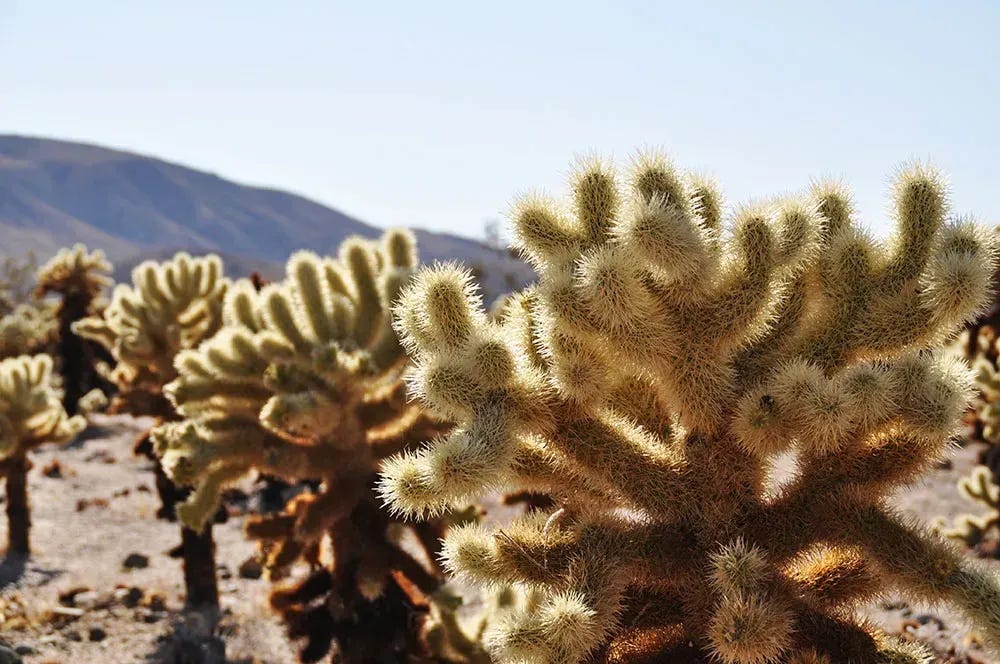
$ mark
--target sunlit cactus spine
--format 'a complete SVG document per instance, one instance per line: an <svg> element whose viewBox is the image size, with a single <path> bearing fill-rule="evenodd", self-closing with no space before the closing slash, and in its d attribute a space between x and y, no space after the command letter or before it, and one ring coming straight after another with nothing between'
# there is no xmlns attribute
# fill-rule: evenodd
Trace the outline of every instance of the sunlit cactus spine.
<svg viewBox="0 0 1000 664"><path fill-rule="evenodd" d="M402 376L408 361L390 324L389 307L418 264L414 239L407 230L389 230L378 242L349 237L341 246L336 260L302 250L289 258L285 280L258 288L248 280L237 282L227 293L220 332L194 350L181 352L174 363L180 375L166 390L184 421L158 427L153 437L166 470L177 483L195 486L194 494L178 509L179 516L193 528L203 528L218 505L224 487L253 471L293 482L311 481L318 489L294 496L280 512L250 519L246 533L260 541L272 580L288 575L297 563L309 568L306 578L277 585L271 603L283 616L292 637L305 637L301 660L316 661L332 650L344 662L394 661L404 652L419 652L422 647L419 617L439 596L440 574L422 564L401 541L408 529L433 561L437 551L442 521L406 529L381 508L373 486L382 459L437 433L443 425L407 401ZM458 650L474 647L459 635L446 635Z"/></svg>
<svg viewBox="0 0 1000 664"><path fill-rule="evenodd" d="M79 398L95 387L102 387L102 382L96 368L97 359L93 345L74 334L71 328L74 323L96 312L96 305L103 291L113 283L109 275L113 268L99 249L90 253L84 245L76 244L72 248L59 250L56 255L38 269L36 276L36 294L40 297L50 294L57 294L61 299L58 314L59 321L57 351L58 367L63 377L64 395L64 406L69 413L75 414Z"/></svg>
<svg viewBox="0 0 1000 664"><path fill-rule="evenodd" d="M913 481L939 457L969 398L972 380L962 364L932 350L974 316L986 300L996 252L992 236L968 220L947 221L947 191L940 174L919 164L902 170L894 182L895 237L884 247L853 223L849 196L837 185L818 185L810 195L738 207L724 228L718 189L707 180L685 177L658 154L638 156L626 181L605 161L585 160L572 176L573 199L565 205L539 194L522 198L512 212L516 242L541 274L539 284L512 297L501 321L488 320L465 272L449 267L422 271L401 296L395 319L416 364L412 389L436 411L460 423L450 435L384 463L381 489L392 510L409 516L432 515L496 489L534 487L559 498L558 509L533 512L501 530L471 524L446 536L443 560L456 575L484 586L515 582L538 590L544 597L530 610L512 613L486 636L496 661L542 663L699 661L743 664L790 662L926 662L930 656L853 618L854 607L893 589L921 600L952 602L994 644L1000 645L1000 583L945 542L894 512L886 499L895 488ZM797 473L777 488L766 479L776 454L796 452Z"/></svg>
<svg viewBox="0 0 1000 664"><path fill-rule="evenodd" d="M73 331L82 338L98 343L109 351L116 364L109 374L118 391L111 408L112 412L125 412L138 416L152 416L160 423L181 419L164 393L164 387L178 375L173 362L181 351L193 348L217 332L222 322L222 305L229 281L224 278L222 262L217 255L194 257L182 252L163 262L146 261L135 267L132 273L132 283L115 286L110 302L101 314L80 320L73 325ZM218 611L218 591L216 582L213 541L210 529L193 530L182 526L180 552L183 562L187 606ZM158 465L156 482L162 503L160 517L174 519L175 508L189 493L175 486ZM155 460L148 434L139 440L136 452L147 453Z"/></svg>
<svg viewBox="0 0 1000 664"><path fill-rule="evenodd" d="M69 417L61 404L61 391L55 385L52 374L53 362L49 355L11 357L0 361L0 472L6 480L6 510L8 521L8 554L25 555L30 554L30 513L27 486L27 473L31 466L28 454L42 444L67 442L87 426L82 416Z"/></svg>

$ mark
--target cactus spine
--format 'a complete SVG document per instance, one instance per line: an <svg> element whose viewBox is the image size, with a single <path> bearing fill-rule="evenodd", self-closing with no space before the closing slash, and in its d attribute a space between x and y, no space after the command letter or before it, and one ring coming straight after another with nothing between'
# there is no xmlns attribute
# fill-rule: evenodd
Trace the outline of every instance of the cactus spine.
<svg viewBox="0 0 1000 664"><path fill-rule="evenodd" d="M62 443L72 438L86 426L85 420L80 416L69 417L61 404L61 391L53 385L52 358L46 355L12 357L0 361L0 471L6 479L6 509L8 520L8 553L27 555L30 551L30 515L27 488L27 473L30 468L29 452L43 443Z"/></svg>
<svg viewBox="0 0 1000 664"><path fill-rule="evenodd" d="M376 243L352 237L341 245L338 260L302 251L288 259L286 280L257 288L249 281L236 282L225 299L223 329L195 350L180 352L175 363L179 375L166 390L184 421L165 424L154 432L157 453L174 481L196 488L177 513L192 528L202 528L216 508L223 487L253 470L292 482L311 481L316 488L290 499L282 511L249 520L247 534L260 541L272 579L284 577L295 563L305 562L311 571L304 580L276 587L271 602L287 622L291 636L307 638L301 654L302 661L316 661L333 648L345 662L394 661L401 651L420 651L420 631L414 629L414 614L426 613L439 590L439 578L400 545L405 529L380 508L373 486L382 459L435 433L443 426L406 400L402 375L407 359L390 324L389 307L418 262L413 237L408 231L391 230ZM441 523L416 527L417 542L435 556ZM322 554L327 545L332 552L332 562Z"/></svg>
<svg viewBox="0 0 1000 664"><path fill-rule="evenodd" d="M108 350L117 362L110 376L119 390L111 410L155 417L159 422L179 420L178 415L164 393L164 387L177 376L173 361L181 351L195 347L218 330L222 319L222 305L228 282L223 276L223 266L218 256L193 257L182 252L162 263L144 261L132 271L132 285L120 284L114 289L111 301L101 315L84 318L73 325L73 331L82 338L98 343ZM217 613L218 601L214 557L214 546L210 528L199 533L182 526L180 551L183 562L187 606ZM176 505L186 497L187 492L177 489L157 463L157 487L163 504L159 515L173 520ZM147 453L155 460L147 434L136 447L138 453Z"/></svg>
<svg viewBox="0 0 1000 664"><path fill-rule="evenodd" d="M957 604L985 635L1000 645L1000 584L944 543L892 511L885 498L896 487L912 481L936 459L970 396L968 371L931 349L975 314L985 300L995 261L993 238L968 220L945 223L947 192L939 174L918 164L901 172L895 184L896 236L884 248L852 223L850 198L836 185L817 186L810 196L738 207L728 231L723 233L720 196L711 182L684 177L663 157L651 153L635 159L626 187L608 162L581 162L572 179L573 200L566 206L538 194L521 199L512 213L518 245L539 271L540 282L511 298L499 322L488 321L466 274L455 268L424 269L400 298L395 322L416 363L411 386L432 408L460 423L449 436L386 462L380 489L393 509L409 516L435 514L496 488L536 488L559 498L559 509L532 513L501 531L470 525L447 535L443 557L453 573L478 584L521 583L543 594L533 610L511 613L488 637L499 662L710 661L738 664L817 661L924 662L927 656L851 619L852 608L886 589ZM799 473L775 490L765 481L772 458L795 451Z"/></svg>
<svg viewBox="0 0 1000 664"><path fill-rule="evenodd" d="M60 296L57 354L64 387L64 406L70 415L76 412L77 403L82 396L93 388L103 386L95 365L95 350L92 345L72 333L72 324L95 312L95 304L100 294L113 283L108 275L113 268L99 249L90 253L84 245L76 244L70 249L63 249L38 269L36 293L39 297L53 292Z"/></svg>

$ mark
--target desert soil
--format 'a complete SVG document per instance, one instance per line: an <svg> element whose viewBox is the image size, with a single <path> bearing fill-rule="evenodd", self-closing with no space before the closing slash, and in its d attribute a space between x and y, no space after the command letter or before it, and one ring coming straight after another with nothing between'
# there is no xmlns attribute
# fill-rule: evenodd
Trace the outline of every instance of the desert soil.
<svg viewBox="0 0 1000 664"><path fill-rule="evenodd" d="M121 416L93 416L91 428L77 441L65 447L48 446L37 453L29 482L33 511L33 556L24 564L8 560L0 567L0 639L21 650L25 664L176 664L199 663L293 664L296 650L267 608L268 581L240 574L244 562L253 559L256 547L242 536L240 515L214 527L222 607L221 639L207 638L198 616L184 616L180 562L167 554L179 541L178 525L154 518L159 502L149 461L132 455L132 443L150 422ZM991 661L957 614L944 607L915 606L898 597L888 597L866 610L868 618L892 632L922 641L934 648L940 662L983 664ZM970 509L956 491L955 482L975 464L976 445L955 449L947 463L930 473L926 480L894 497L899 509L926 523L938 515L951 518ZM776 468L775 477L785 476L793 464L787 459Z"/></svg>

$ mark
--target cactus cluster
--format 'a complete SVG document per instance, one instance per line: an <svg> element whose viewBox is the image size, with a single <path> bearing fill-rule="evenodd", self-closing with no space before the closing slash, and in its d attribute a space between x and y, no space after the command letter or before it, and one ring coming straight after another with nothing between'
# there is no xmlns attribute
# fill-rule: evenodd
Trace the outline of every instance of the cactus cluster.
<svg viewBox="0 0 1000 664"><path fill-rule="evenodd" d="M118 398L130 404L121 408L135 415L170 417L172 410L167 402L155 403L163 397L163 387L177 376L173 361L180 351L193 348L216 332L222 324L222 305L228 282L223 276L222 262L217 255L194 257L182 252L165 262L146 261L133 268L132 285L120 284L114 288L110 302L101 314L77 321L71 328L77 335L98 343L109 351L116 362L111 377L119 391Z"/></svg>
<svg viewBox="0 0 1000 664"><path fill-rule="evenodd" d="M408 361L390 324L389 307L417 265L413 236L405 230L389 230L378 242L349 237L341 246L337 260L301 250L288 259L286 280L256 288L248 279L234 283L225 297L222 330L194 350L179 352L175 364L179 375L165 390L184 421L165 424L154 431L156 450L175 482L196 487L190 498L177 511L183 522L201 529L217 508L223 487L252 471L315 487L289 499L283 510L249 519L247 535L260 541L269 573L275 580L291 572L295 563L306 563L311 571L305 579L277 586L271 604L283 614L292 636L308 638L300 656L313 662L335 647L343 661L378 661L402 650L417 650L419 635L413 628L413 613L426 612L428 597L438 591L439 579L410 554L400 540L406 530L381 509L373 485L381 460L436 433L443 426L417 406L407 403L402 375ZM418 544L435 554L441 524L422 524L416 531ZM332 563L324 559L324 547L332 549Z"/></svg>
<svg viewBox="0 0 1000 664"><path fill-rule="evenodd" d="M972 327L967 333L975 339L975 345L965 340L968 348L976 350L971 358L979 394L972 414L971 439L986 443L988 447L980 455L980 464L973 469L970 475L959 480L958 489L964 497L986 511L982 515L970 514L961 515L950 526L944 518L936 520L935 527L945 537L961 542L971 547L977 547L985 542L990 534L996 535L1000 529L1000 426L1000 371L997 367L998 343L996 328L990 325Z"/></svg>
<svg viewBox="0 0 1000 664"><path fill-rule="evenodd" d="M987 510L983 515L966 514L959 517L952 526L948 526L945 521L939 520L936 525L940 533L945 537L959 541L973 547L983 542L987 535L1000 527L1000 487L995 482L993 473L987 466L979 465L974 468L970 475L961 479L958 483L959 490L964 497Z"/></svg>
<svg viewBox="0 0 1000 664"><path fill-rule="evenodd" d="M49 294L58 295L61 299L58 310L58 339L56 351L59 370L63 378L64 395L63 402L68 413L75 413L79 399L94 388L103 388L107 386L98 373L99 350L72 332L72 324L97 312L102 292L112 284L109 274L113 268L99 249L90 253L84 245L77 244L69 249L60 249L57 254L39 268L36 274L36 296L43 297Z"/></svg>
<svg viewBox="0 0 1000 664"><path fill-rule="evenodd" d="M177 376L173 361L182 350L193 348L216 332L222 323L222 305L229 282L223 276L222 262L216 254L197 258L181 252L165 262L146 261L133 268L131 285L121 283L115 287L110 302L101 313L75 322L72 327L74 333L105 348L116 362L109 376L118 391L110 410L140 416L153 416L159 422L179 420L178 415L164 393L165 386ZM218 608L218 591L215 578L214 545L210 529L199 534L182 526L180 553L183 563L187 605L215 612ZM177 504L187 497L187 491L176 488L157 463L156 484L162 505L157 515L173 521ZM137 441L136 452L155 459L148 434Z"/></svg>
<svg viewBox="0 0 1000 664"><path fill-rule="evenodd" d="M58 321L52 305L46 301L35 303L20 303L0 318L0 359L42 353L49 349L57 339Z"/></svg>
<svg viewBox="0 0 1000 664"><path fill-rule="evenodd" d="M85 420L79 416L69 417L61 404L61 392L56 385L52 374L53 362L49 355L8 357L0 362L0 470L6 481L6 507L8 519L9 552L26 554L30 551L29 532L30 525L26 475L31 465L27 454L43 443L62 443L72 438L86 426Z"/></svg>
<svg viewBox="0 0 1000 664"><path fill-rule="evenodd" d="M538 593L528 607L508 613L486 637L497 662L571 663L589 658L611 662L716 661L731 664L830 662L925 662L929 657L913 644L900 644L854 617L854 607L893 589L921 600L952 602L994 645L1000 645L1000 581L967 561L952 546L894 512L887 499L895 488L914 481L941 453L971 393L969 371L934 348L976 314L986 299L996 251L991 236L969 220L947 221L947 191L940 175L921 164L902 170L894 184L895 236L884 246L854 224L849 196L839 185L819 184L807 195L738 207L724 230L720 195L712 182L682 175L661 155L637 156L625 183L607 161L586 160L574 171L569 205L535 194L519 200L512 213L516 243L540 273L539 283L514 295L496 320L488 319L466 273L451 266L422 270L400 297L394 318L415 364L410 386L430 408L459 426L422 449L402 453L384 463L380 490L395 513L433 516L494 489L536 489L557 498L555 509L533 512L500 529L474 524L452 530L445 539L443 561L456 575L485 587L512 584ZM797 473L779 482L769 477L775 457L794 454Z"/></svg>

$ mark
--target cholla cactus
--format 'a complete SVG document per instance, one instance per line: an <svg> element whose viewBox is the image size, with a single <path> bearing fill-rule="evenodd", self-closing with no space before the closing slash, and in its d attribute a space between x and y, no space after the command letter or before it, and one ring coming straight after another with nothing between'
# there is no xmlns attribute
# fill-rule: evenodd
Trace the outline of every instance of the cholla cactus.
<svg viewBox="0 0 1000 664"><path fill-rule="evenodd" d="M54 307L48 302L18 304L14 309L0 318L0 359L45 352L57 339L58 321Z"/></svg>
<svg viewBox="0 0 1000 664"><path fill-rule="evenodd" d="M958 482L959 491L965 498L986 508L987 512L980 516L969 514L960 516L952 526L948 526L945 519L936 520L936 528L943 536L962 542L971 547L976 547L984 542L989 534L1000 527L1000 483L997 478L1000 471L1000 371L996 369L997 345L996 330L989 325L973 329L969 333L976 333L980 343L973 365L979 397L975 410L975 425L972 432L972 439L980 439L990 446L981 454L980 465L974 468L971 474Z"/></svg>
<svg viewBox="0 0 1000 664"><path fill-rule="evenodd" d="M30 301L35 285L35 278L38 265L34 252L30 251L25 254L18 256L4 256L0 261L0 314L7 315L19 305Z"/></svg>
<svg viewBox="0 0 1000 664"><path fill-rule="evenodd" d="M498 531L475 524L449 533L442 555L455 574L479 584L518 583L545 594L534 610L510 615L488 638L499 662L702 661L747 664L778 662L924 662L927 657L851 619L852 608L889 589L959 605L986 636L1000 643L1000 584L944 543L892 511L885 499L894 488L912 481L938 457L969 397L970 378L960 364L929 350L974 314L985 300L995 252L991 236L969 221L945 222L947 192L940 176L922 165L904 170L895 181L896 237L883 248L852 223L850 199L837 185L817 186L811 196L737 208L729 234L721 231L720 194L705 180L683 178L665 158L648 154L637 159L626 189L606 162L585 161L572 177L573 201L565 208L543 196L524 197L512 212L517 242L540 272L540 283L514 296L500 322L489 322L465 273L455 268L425 269L399 299L397 325L416 362L412 387L435 410L461 422L450 436L385 463L381 489L392 510L409 515L435 514L489 490L536 487L562 500L553 513L537 511ZM776 488L766 480L774 456L796 452L798 473Z"/></svg>
<svg viewBox="0 0 1000 664"><path fill-rule="evenodd" d="M983 441L993 446L1000 445L1000 373L990 356L996 358L997 340L994 333L988 348L974 361L973 366L980 395L976 409L976 416L981 425L980 435ZM981 332L980 337L985 335Z"/></svg>
<svg viewBox="0 0 1000 664"><path fill-rule="evenodd" d="M108 275L113 268L100 249L90 253L83 244L77 244L69 249L61 249L47 262L38 269L36 276L37 288L42 294L54 292L66 297L72 294L85 294L92 300L112 283Z"/></svg>
<svg viewBox="0 0 1000 664"><path fill-rule="evenodd" d="M29 532L30 522L27 489L27 472L30 468L28 453L43 443L60 443L71 439L85 427L85 420L80 417L68 417L60 402L62 392L53 385L51 356L46 355L12 357L0 361L0 471L6 479L9 552L26 555L30 550Z"/></svg>
<svg viewBox="0 0 1000 664"><path fill-rule="evenodd" d="M958 484L959 491L968 499L988 509L987 513L981 516L969 514L960 516L953 526L949 528L941 519L937 523L937 528L943 536L962 542L969 546L975 546L981 543L989 532L1000 527L1000 487L994 482L992 470L984 466L977 466L968 477L961 479Z"/></svg>
<svg viewBox="0 0 1000 664"><path fill-rule="evenodd" d="M180 351L193 348L216 332L221 325L223 301L228 283L223 277L222 261L215 255L194 258L182 251L166 262L145 261L132 271L133 285L120 284L114 289L110 303L100 316L91 316L75 323L72 330L81 337L95 341L109 350L116 362L112 378L119 390L119 398L127 402L120 408L134 414L173 418L173 409L163 396L163 387L177 376L173 362Z"/></svg>
<svg viewBox="0 0 1000 664"><path fill-rule="evenodd" d="M59 309L59 321L57 353L64 386L64 406L69 413L75 413L79 398L93 388L104 386L96 370L95 349L71 331L71 327L76 321L95 313L95 304L104 289L113 283L108 275L113 268L99 249L90 253L84 245L76 244L70 249L62 249L38 270L36 292L39 297L52 293L59 295L62 300Z"/></svg>
<svg viewBox="0 0 1000 664"><path fill-rule="evenodd" d="M132 285L120 284L115 288L110 303L99 316L92 316L76 322L71 329L81 337L98 343L108 350L116 362L111 377L119 391L111 410L155 417L161 422L179 420L178 415L164 394L164 386L177 376L173 361L182 350L193 348L219 330L222 319L222 306L228 282L223 276L222 261L215 255L194 258L182 251L166 262L145 261L133 269ZM215 574L214 547L210 528L201 533L182 527L180 552L183 562L187 605L194 608L218 610L218 593ZM188 494L174 485L157 464L156 483L162 503L160 517L173 519L176 506ZM147 433L136 446L137 453L146 453L155 460Z"/></svg>
<svg viewBox="0 0 1000 664"><path fill-rule="evenodd" d="M195 491L177 513L192 528L202 528L217 507L223 487L253 470L293 482L318 481L318 490L292 498L282 512L249 521L247 534L262 541L271 575L280 578L294 562L306 561L313 571L304 582L276 589L271 603L283 613L293 637L309 636L301 658L314 662L331 648L335 639L343 661L379 661L402 648L417 648L411 617L437 589L438 580L399 545L400 529L380 507L372 486L381 459L431 435L441 427L417 406L407 404L401 378L407 359L390 324L388 308L416 266L415 242L408 231L392 230L376 243L352 237L343 243L338 261L301 250L288 260L286 280L256 289L248 280L235 283L225 298L223 329L195 350L181 352L175 361L179 376L166 391L185 421L162 426L154 432L155 447L168 473L177 483L195 485ZM435 552L440 526L426 523L418 529L419 541ZM333 565L322 565L321 542L332 546Z"/></svg>

